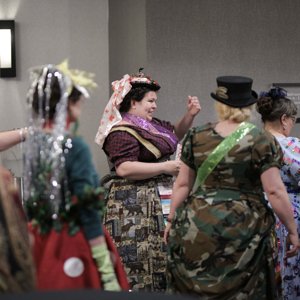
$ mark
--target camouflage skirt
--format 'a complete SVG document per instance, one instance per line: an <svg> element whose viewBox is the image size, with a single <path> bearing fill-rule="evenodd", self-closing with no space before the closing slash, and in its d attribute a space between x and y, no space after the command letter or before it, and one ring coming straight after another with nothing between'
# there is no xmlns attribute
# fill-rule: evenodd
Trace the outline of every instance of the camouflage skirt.
<svg viewBox="0 0 300 300"><path fill-rule="evenodd" d="M190 197L184 205L177 209L170 233L168 248L168 262L167 269L168 291L172 293L183 293L196 295L202 299L248 299L277 299L275 283L275 273L271 235L274 224L274 218L272 212L262 203L258 199L252 200L225 201L210 205L203 199Z"/></svg>
<svg viewBox="0 0 300 300"><path fill-rule="evenodd" d="M124 179L114 179L110 185L106 213L104 217L104 224L112 236L121 258L131 286L133 291L149 291L164 292L166 288L166 280L165 276L166 266L166 248L162 239L165 227L160 198L157 186L159 179L155 179L139 181L131 181ZM170 178L166 179L172 184Z"/></svg>

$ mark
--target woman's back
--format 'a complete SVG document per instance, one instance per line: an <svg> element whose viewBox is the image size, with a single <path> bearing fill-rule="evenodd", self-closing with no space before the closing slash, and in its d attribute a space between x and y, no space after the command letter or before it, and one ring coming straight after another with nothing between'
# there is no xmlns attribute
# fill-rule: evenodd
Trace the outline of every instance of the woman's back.
<svg viewBox="0 0 300 300"><path fill-rule="evenodd" d="M169 291L177 291L207 297L207 299L237 299L242 296L251 299L264 299L268 289L275 290L272 282L266 279L266 274L275 267L271 260L263 266L255 252L265 252L271 253L272 245L269 233L274 223L273 213L264 199L260 176L263 170L279 164L280 154L280 147L271 136L254 127L237 143L228 152L211 172L202 185L195 190L182 205L177 208L175 221L173 222L168 243L170 254L168 258L169 266ZM181 160L196 172L210 154L225 139L214 130L214 124L208 124L190 130L183 143ZM256 274L252 278L249 274Z"/></svg>
<svg viewBox="0 0 300 300"><path fill-rule="evenodd" d="M210 193L212 198L229 198L236 199L240 198L243 193L258 194L261 196L262 190L260 175L263 169L270 165L277 165L280 158L280 154L279 145L274 143L273 137L267 133L261 131L257 128L253 128L245 137L224 155L224 157L207 178L203 185L205 193ZM210 123L201 127L197 127L190 131L182 155L182 160L193 169L197 170L211 152L216 147L225 139L214 130L215 124Z"/></svg>

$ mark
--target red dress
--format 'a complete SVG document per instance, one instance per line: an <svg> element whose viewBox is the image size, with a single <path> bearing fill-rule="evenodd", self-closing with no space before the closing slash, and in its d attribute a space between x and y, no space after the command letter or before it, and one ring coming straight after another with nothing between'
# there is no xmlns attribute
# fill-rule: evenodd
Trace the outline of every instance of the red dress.
<svg viewBox="0 0 300 300"><path fill-rule="evenodd" d="M38 290L61 290L72 289L95 288L101 288L101 276L92 257L90 247L84 235L82 230L73 236L70 236L66 226L58 233L52 229L48 234L44 235L39 234L37 228L33 228L30 223L29 230L34 238L33 256L35 261L37 278L37 286ZM123 290L129 290L128 281L118 254L110 236L104 228L105 236L108 248L112 252L115 262L115 271L120 285ZM77 258L80 260L74 261L73 270L65 272L64 267L69 258ZM80 261L83 262L83 271L80 265ZM82 274L78 275L81 268ZM73 275L79 276L71 277L73 271Z"/></svg>

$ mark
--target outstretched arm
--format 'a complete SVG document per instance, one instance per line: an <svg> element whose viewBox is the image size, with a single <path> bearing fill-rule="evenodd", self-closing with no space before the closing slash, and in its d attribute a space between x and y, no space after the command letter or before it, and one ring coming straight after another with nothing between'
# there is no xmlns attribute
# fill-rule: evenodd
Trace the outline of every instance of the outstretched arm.
<svg viewBox="0 0 300 300"><path fill-rule="evenodd" d="M181 140L192 125L194 119L199 112L200 112L201 108L198 98L199 97L193 96L188 96L187 112L185 114L181 120L174 126L175 128L175 133L177 137Z"/></svg>
<svg viewBox="0 0 300 300"><path fill-rule="evenodd" d="M0 151L2 151L6 150L11 147L19 143L24 141L27 135L27 128L20 128L20 129L5 131L0 132Z"/></svg>
<svg viewBox="0 0 300 300"><path fill-rule="evenodd" d="M127 161L120 164L116 169L116 174L121 177L133 180L141 180L151 178L158 175L163 174L167 174L175 176L177 175L180 167L180 161L171 160L167 161L155 163L134 161Z"/></svg>

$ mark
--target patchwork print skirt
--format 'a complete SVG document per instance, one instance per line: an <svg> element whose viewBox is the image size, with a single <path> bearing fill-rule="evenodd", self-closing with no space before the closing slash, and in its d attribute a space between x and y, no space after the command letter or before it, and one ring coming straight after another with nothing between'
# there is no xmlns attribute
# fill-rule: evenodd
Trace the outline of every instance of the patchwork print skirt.
<svg viewBox="0 0 300 300"><path fill-rule="evenodd" d="M134 291L147 291L164 292L166 289L166 279L165 275L166 267L166 247L163 241L163 235L165 227L164 218L158 184L162 182L167 186L172 187L172 177L165 177L161 176L150 180L132 181L116 178L111 181L109 191L107 202L107 209L104 218L104 223L114 241L120 255L132 289Z"/></svg>

